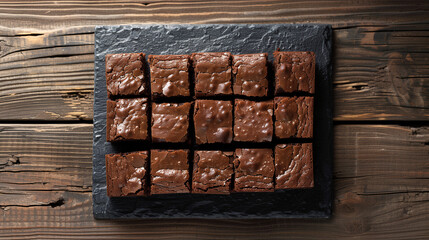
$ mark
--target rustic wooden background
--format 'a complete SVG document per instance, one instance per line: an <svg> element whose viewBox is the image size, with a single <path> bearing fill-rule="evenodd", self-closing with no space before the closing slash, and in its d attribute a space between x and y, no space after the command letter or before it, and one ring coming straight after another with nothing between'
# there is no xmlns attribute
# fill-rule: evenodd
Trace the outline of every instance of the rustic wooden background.
<svg viewBox="0 0 429 240"><path fill-rule="evenodd" d="M260 1L228 0L206 2L196 1L87 1L81 0L59 1L0 1L0 239L82 239L86 238L167 239L279 239L283 238L302 239L429 239L429 1L376 1L368 0L307 2L303 0L285 1ZM94 25L130 24L131 23L325 23L334 25L334 78L335 110L334 181L335 185L334 212L331 220L187 220L109 221L95 221L92 216L91 197L91 180Z"/></svg>

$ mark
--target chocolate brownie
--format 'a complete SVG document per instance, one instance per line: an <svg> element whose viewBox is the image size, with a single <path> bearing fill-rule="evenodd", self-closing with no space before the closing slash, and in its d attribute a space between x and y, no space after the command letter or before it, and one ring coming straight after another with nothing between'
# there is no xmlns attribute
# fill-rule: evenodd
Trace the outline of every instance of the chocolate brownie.
<svg viewBox="0 0 429 240"><path fill-rule="evenodd" d="M274 185L273 181L274 177L274 164L273 153L272 149L236 149L234 161L235 175L234 192L267 192L274 191Z"/></svg>
<svg viewBox="0 0 429 240"><path fill-rule="evenodd" d="M134 95L143 95L146 93L147 87L145 83L144 74L144 68L143 61L146 55L142 53L122 53L120 54L107 54L105 58L106 66L106 84L108 96L109 98L113 96Z"/></svg>
<svg viewBox="0 0 429 240"><path fill-rule="evenodd" d="M231 66L230 62L231 54L227 52L223 52L221 53L193 53L191 57L193 64L195 76L195 93L197 97L204 96L227 95L232 95L231 80Z"/></svg>
<svg viewBox="0 0 429 240"><path fill-rule="evenodd" d="M233 86L233 90L234 94L238 95L242 95L252 97L256 97L267 96L268 91L267 68L267 53L262 53L260 54L255 54L233 55L232 60Z"/></svg>
<svg viewBox="0 0 429 240"><path fill-rule="evenodd" d="M276 174L275 179L276 185L275 189L302 188L310 188L314 186L313 166L313 162L312 143L304 143L302 144L285 144L277 145L275 149L275 170Z"/></svg>
<svg viewBox="0 0 429 240"><path fill-rule="evenodd" d="M148 157L147 151L142 151L138 152L125 153L113 154L108 154L105 156L106 166L106 175L107 195L110 197L133 196L140 196L147 193L148 187L147 181Z"/></svg>
<svg viewBox="0 0 429 240"><path fill-rule="evenodd" d="M275 78L275 94L284 93L289 93L293 92L300 91L311 93L315 93L315 54L312 52L280 52L276 51L274 54Z"/></svg>
<svg viewBox="0 0 429 240"><path fill-rule="evenodd" d="M231 143L233 134L232 127L233 116L232 115L232 103L229 101L207 100L196 100L194 114L194 121L196 144L215 143Z"/></svg>
<svg viewBox="0 0 429 240"><path fill-rule="evenodd" d="M151 125L152 123L151 133L153 142L186 142L188 138L189 119L191 103L152 103L152 118Z"/></svg>
<svg viewBox="0 0 429 240"><path fill-rule="evenodd" d="M189 171L188 158L189 150L151 150L151 194L183 193L189 193Z"/></svg>
<svg viewBox="0 0 429 240"><path fill-rule="evenodd" d="M231 185L231 181L233 172L233 152L211 151L195 151L194 156L193 167L193 171L192 192L195 193L218 194L229 194Z"/></svg>
<svg viewBox="0 0 429 240"><path fill-rule="evenodd" d="M258 102L247 100L237 99L235 100L234 121L234 140L237 141L262 142L272 141L273 131L273 122L272 118L273 112L273 101L266 101Z"/></svg>
<svg viewBox="0 0 429 240"><path fill-rule="evenodd" d="M313 97L276 97L274 101L275 103L275 135L279 138L288 138L292 137L299 138L313 138Z"/></svg>
<svg viewBox="0 0 429 240"><path fill-rule="evenodd" d="M149 55L148 59L149 59L151 75L151 90L152 96L157 97L167 97L186 96L190 96L189 73L189 55Z"/></svg>
<svg viewBox="0 0 429 240"><path fill-rule="evenodd" d="M114 101L110 100L107 100L106 136L107 141L112 142L112 141L129 140L146 140L148 137L148 129L147 106L147 98L135 98L133 99L118 99Z"/></svg>

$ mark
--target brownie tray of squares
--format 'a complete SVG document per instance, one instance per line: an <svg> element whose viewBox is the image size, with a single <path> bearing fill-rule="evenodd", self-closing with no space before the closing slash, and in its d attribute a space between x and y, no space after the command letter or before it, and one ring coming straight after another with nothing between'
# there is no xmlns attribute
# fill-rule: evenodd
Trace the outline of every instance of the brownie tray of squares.
<svg viewBox="0 0 429 240"><path fill-rule="evenodd" d="M131 218L328 218L331 214L332 174L331 33L329 25L152 25L98 26L95 32L95 66L93 184L93 210L95 218L104 219Z"/></svg>

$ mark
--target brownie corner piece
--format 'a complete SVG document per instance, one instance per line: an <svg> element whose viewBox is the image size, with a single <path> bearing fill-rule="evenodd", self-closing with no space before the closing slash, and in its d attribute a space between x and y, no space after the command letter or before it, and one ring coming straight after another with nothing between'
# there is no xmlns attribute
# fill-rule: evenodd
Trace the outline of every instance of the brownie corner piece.
<svg viewBox="0 0 429 240"><path fill-rule="evenodd" d="M235 181L234 188L234 192L270 192L274 191L274 162L273 153L272 149L236 149L235 154L234 161Z"/></svg>
<svg viewBox="0 0 429 240"><path fill-rule="evenodd" d="M275 105L275 109L274 113L275 117L275 133L276 137L281 139L290 138L313 138L314 112L314 98L309 96L304 97L276 97L274 101Z"/></svg>
<svg viewBox="0 0 429 240"><path fill-rule="evenodd" d="M202 97L224 95L232 95L231 70L231 53L227 52L206 52L202 53L194 53L190 56L193 64L195 79L195 95L198 97Z"/></svg>
<svg viewBox="0 0 429 240"><path fill-rule="evenodd" d="M149 55L148 58L150 66L151 78L151 91L152 97L186 97L190 96L189 68L190 64L190 59L189 55Z"/></svg>
<svg viewBox="0 0 429 240"><path fill-rule="evenodd" d="M192 103L188 102L183 103L152 103L152 111L151 130L152 142L169 142L173 143L186 142L189 138L189 120L190 114L191 104Z"/></svg>
<svg viewBox="0 0 429 240"><path fill-rule="evenodd" d="M252 54L232 55L232 69L233 87L233 91L235 95L239 95L253 97L260 97L267 96L268 92L269 83L268 82L267 75L268 71L267 66L267 53L260 53L256 54Z"/></svg>
<svg viewBox="0 0 429 240"><path fill-rule="evenodd" d="M193 165L192 188L192 193L211 194L229 194L231 190L231 186L233 170L233 152L213 151L195 151L194 154Z"/></svg>
<svg viewBox="0 0 429 240"><path fill-rule="evenodd" d="M301 144L280 144L275 147L275 174L276 172L275 180L276 184L275 189L280 189L310 188L314 187L313 158L313 148L312 143L305 143Z"/></svg>
<svg viewBox="0 0 429 240"><path fill-rule="evenodd" d="M148 87L145 80L144 65L144 60L146 55L143 53L120 53L118 54L108 54L105 56L106 84L107 92L109 98L113 96L142 95L146 95Z"/></svg>
<svg viewBox="0 0 429 240"><path fill-rule="evenodd" d="M268 142L272 141L274 129L273 128L273 100L263 101L255 101L239 99L235 99L234 120L234 141L251 142Z"/></svg>
<svg viewBox="0 0 429 240"><path fill-rule="evenodd" d="M107 195L110 197L139 196L147 195L148 191L148 151L140 151L138 152L112 154L108 154L105 156L106 166L106 179Z"/></svg>
<svg viewBox="0 0 429 240"><path fill-rule="evenodd" d="M148 140L148 120L147 111L148 107L147 98L134 98L132 99L127 99L107 100L106 105L107 105L106 122L106 139L108 142L132 140Z"/></svg>
<svg viewBox="0 0 429 240"><path fill-rule="evenodd" d="M233 107L231 101L211 100L195 100L194 116L194 120L195 138L197 144L218 143L231 143L233 136L233 127L232 129L233 120L232 111Z"/></svg>
<svg viewBox="0 0 429 240"><path fill-rule="evenodd" d="M313 94L315 91L315 65L316 65L314 52L283 52L275 51L274 54L275 80L275 94L286 93L290 93L299 91L306 92Z"/></svg>
<svg viewBox="0 0 429 240"><path fill-rule="evenodd" d="M151 194L158 194L181 193L190 193L189 172L189 166L188 162L189 154L189 150L180 149L176 150L166 150L152 149L151 152L150 162L151 172Z"/></svg>

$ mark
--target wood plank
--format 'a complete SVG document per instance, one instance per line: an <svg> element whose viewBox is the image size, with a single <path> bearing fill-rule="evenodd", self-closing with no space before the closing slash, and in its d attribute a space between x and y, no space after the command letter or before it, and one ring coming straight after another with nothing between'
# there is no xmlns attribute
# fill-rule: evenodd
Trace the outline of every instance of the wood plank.
<svg viewBox="0 0 429 240"><path fill-rule="evenodd" d="M364 1L343 1L337 0L331 1L311 2L299 0L289 1L272 0L266 1L250 0L246 1L240 0L230 1L226 0L216 1L137 1L133 2L127 1L95 1L89 2L82 0L76 1L24 1L14 2L0 1L0 22L5 27L11 28L24 26L28 29L55 29L73 26L88 26L112 24L147 23L240 23L255 22L260 23L283 22L295 23L300 22L315 22L332 23L336 26L387 24L405 23L427 21L427 12L429 5L425 0L402 1L398 0Z"/></svg>
<svg viewBox="0 0 429 240"><path fill-rule="evenodd" d="M357 27L335 30L335 67L334 72L335 120L427 120L429 116L429 39L429 24L423 25L405 25L389 27ZM0 120L92 120L93 84L93 27L82 27L42 33L36 36L29 34L24 36L16 31L3 32L4 37L0 37L5 44L0 59ZM20 74L16 75L17 70Z"/></svg>
<svg viewBox="0 0 429 240"><path fill-rule="evenodd" d="M286 220L282 219L264 220L173 220L127 221L95 221L92 216L91 197L91 154L92 124L27 124L23 126L19 124L0 124L0 222L0 238L11 239L48 239L57 237L79 239L94 237L108 239L123 237L130 239L154 239L161 235L166 239L198 239L202 238L219 239L279 239L287 236L294 239L318 239L322 236L327 239L361 238L374 239L423 239L429 235L429 165L429 127L420 127L369 125L335 125L335 150L334 169L335 187L334 214L331 220Z"/></svg>
<svg viewBox="0 0 429 240"><path fill-rule="evenodd" d="M94 2L78 1L66 2L38 1L31 4L24 2L0 2L0 109L0 120L92 120L93 84L93 58L94 45L93 27L98 24L165 23L268 23L291 22L302 23L309 22L333 24L335 41L334 76L335 120L427 120L429 116L429 28L427 17L429 10L429 2L425 1L350 1L328 1L317 3L310 3L303 1L227 1L205 2L151 1L134 3L118 1L100 1Z"/></svg>
<svg viewBox="0 0 429 240"><path fill-rule="evenodd" d="M92 163L91 159L92 147L92 128L87 124L72 124L70 125L63 124L59 125L0 125L0 145L2 146L0 152L0 172L1 180L0 191L2 196L0 199L0 206L6 203L12 203L19 206L48 205L57 202L61 200L61 195L64 191L79 192L91 192L92 179L91 175Z"/></svg>
<svg viewBox="0 0 429 240"><path fill-rule="evenodd" d="M8 115L0 119L55 120L91 120L93 114L92 105L93 101L94 35L92 26L83 28L62 30L39 35L21 34L16 31L0 31L0 79L0 114Z"/></svg>

